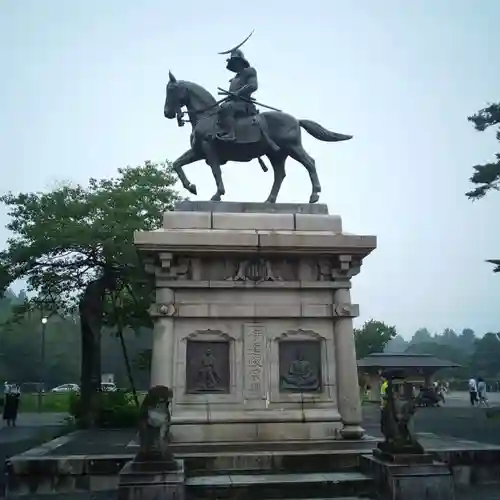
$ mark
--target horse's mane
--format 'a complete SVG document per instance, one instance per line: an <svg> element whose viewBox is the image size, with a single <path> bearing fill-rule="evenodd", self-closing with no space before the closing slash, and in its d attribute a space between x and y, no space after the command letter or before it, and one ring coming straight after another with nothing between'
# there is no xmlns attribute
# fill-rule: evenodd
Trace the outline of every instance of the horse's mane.
<svg viewBox="0 0 500 500"><path fill-rule="evenodd" d="M178 82L181 83L187 88L195 94L201 99L208 104L215 104L216 100L211 93L207 91L204 87L196 83L184 80Z"/></svg>

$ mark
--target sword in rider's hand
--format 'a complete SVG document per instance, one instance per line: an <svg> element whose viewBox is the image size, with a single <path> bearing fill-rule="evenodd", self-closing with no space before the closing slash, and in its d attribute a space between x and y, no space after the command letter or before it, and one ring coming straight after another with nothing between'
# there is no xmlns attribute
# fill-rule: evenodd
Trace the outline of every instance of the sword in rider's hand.
<svg viewBox="0 0 500 500"><path fill-rule="evenodd" d="M279 112L282 112L282 110L263 104L253 99L249 99L232 92L224 90L224 89L218 87L219 95L223 95L230 96L234 98L239 99L243 101L257 105L264 108Z"/></svg>

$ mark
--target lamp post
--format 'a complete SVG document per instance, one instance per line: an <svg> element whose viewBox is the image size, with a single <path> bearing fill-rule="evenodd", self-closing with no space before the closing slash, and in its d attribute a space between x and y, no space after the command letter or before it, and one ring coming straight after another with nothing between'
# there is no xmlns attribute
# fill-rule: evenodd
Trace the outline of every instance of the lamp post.
<svg viewBox="0 0 500 500"><path fill-rule="evenodd" d="M40 358L40 372L38 390L38 412L40 413L42 409L42 397L43 387L45 372L45 342L46 326L48 321L48 317L42 317L41 321L42 325L41 330L41 335Z"/></svg>

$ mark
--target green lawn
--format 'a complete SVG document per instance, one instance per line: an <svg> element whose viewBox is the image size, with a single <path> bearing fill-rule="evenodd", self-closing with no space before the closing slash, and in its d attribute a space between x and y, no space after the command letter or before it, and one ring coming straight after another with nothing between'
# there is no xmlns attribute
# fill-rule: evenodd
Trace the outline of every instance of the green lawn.
<svg viewBox="0 0 500 500"><path fill-rule="evenodd" d="M70 393L55 393L50 392L41 394L41 412L68 412L69 410ZM19 410L21 412L38 412L39 406L38 398L40 397L35 393L22 393Z"/></svg>
<svg viewBox="0 0 500 500"><path fill-rule="evenodd" d="M42 393L41 398L41 412L69 412L71 393L56 393L48 392L46 393ZM21 393L21 400L19 410L21 412L26 412L30 413L39 411L39 395L35 393ZM138 392L138 397L140 403L146 394L143 392Z"/></svg>

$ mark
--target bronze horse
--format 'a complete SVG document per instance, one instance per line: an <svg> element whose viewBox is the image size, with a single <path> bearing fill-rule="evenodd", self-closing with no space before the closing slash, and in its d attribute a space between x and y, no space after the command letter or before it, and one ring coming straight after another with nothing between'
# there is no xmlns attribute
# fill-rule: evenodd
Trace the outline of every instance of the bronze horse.
<svg viewBox="0 0 500 500"><path fill-rule="evenodd" d="M309 202L314 203L318 201L321 188L314 160L303 148L301 140L301 127L319 141L334 142L349 140L352 136L329 131L314 121L297 119L286 113L274 111L260 113L256 115L239 119L236 128L238 132L236 141L230 142L217 139L218 125L218 103L208 91L196 83L176 79L173 74L169 72L169 81L166 87L166 98L164 108L164 116L169 119L177 118L179 125L183 125L182 118L183 112L181 108L185 106L192 126L191 141L191 148L173 162L173 168L178 175L184 188L193 194L197 194L196 186L189 181L182 167L203 159L211 167L218 191L210 198L214 201L220 201L225 191L220 167L229 161L246 162L258 158L263 169L267 170L260 157L268 156L274 171L274 181L266 202L275 203L285 176L285 161L289 155L304 166L308 171L312 186Z"/></svg>

